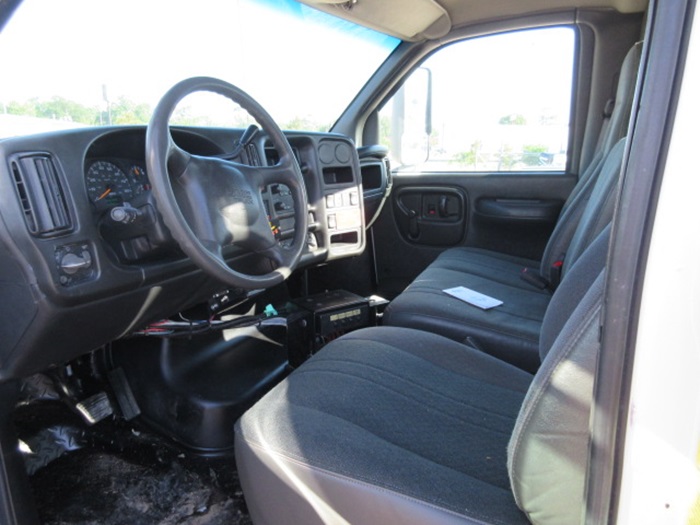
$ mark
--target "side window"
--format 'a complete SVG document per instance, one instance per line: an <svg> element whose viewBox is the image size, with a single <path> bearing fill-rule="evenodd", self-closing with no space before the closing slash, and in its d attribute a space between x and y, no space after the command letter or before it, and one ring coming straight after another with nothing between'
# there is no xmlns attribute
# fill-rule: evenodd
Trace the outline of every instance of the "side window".
<svg viewBox="0 0 700 525"><path fill-rule="evenodd" d="M575 34L572 28L558 27L499 34L462 41L438 50L407 78L402 88L384 105L379 114L381 142L389 147L393 166L411 171L434 172L564 171L567 157L575 43Z"/></svg>

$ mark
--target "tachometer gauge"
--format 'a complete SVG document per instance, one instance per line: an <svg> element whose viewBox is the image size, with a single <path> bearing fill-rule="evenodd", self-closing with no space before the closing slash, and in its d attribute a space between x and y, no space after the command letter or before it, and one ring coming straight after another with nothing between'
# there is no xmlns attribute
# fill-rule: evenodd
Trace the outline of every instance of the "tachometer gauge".
<svg viewBox="0 0 700 525"><path fill-rule="evenodd" d="M97 161L92 164L88 170L86 176L86 185L89 198L96 206L105 206L118 205L133 198L134 192L130 181L121 169L113 163L108 161Z"/></svg>
<svg viewBox="0 0 700 525"><path fill-rule="evenodd" d="M139 165L132 165L129 170L129 176L131 181L134 194L139 195L145 191L150 190L150 183L147 177L145 169Z"/></svg>

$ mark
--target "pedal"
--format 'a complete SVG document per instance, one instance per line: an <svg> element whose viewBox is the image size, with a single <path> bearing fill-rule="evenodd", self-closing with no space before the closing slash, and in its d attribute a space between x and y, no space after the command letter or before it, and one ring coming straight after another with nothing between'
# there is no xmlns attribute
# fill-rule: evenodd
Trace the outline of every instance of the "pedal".
<svg viewBox="0 0 700 525"><path fill-rule="evenodd" d="M129 384L126 376L122 368L116 368L108 373L108 379L123 417L128 421L138 416L141 412L132 390Z"/></svg>
<svg viewBox="0 0 700 525"><path fill-rule="evenodd" d="M26 404L36 401L54 401L61 398L51 378L43 374L39 373L23 379L21 386L20 397L21 403Z"/></svg>
<svg viewBox="0 0 700 525"><path fill-rule="evenodd" d="M106 393L104 392L100 392L76 404L76 408L87 424L92 425L112 415L114 412L112 405Z"/></svg>

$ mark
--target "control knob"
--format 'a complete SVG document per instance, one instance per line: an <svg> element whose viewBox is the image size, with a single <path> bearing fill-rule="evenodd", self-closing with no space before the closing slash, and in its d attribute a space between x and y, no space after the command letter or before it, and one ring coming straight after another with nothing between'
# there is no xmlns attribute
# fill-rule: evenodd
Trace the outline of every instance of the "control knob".
<svg viewBox="0 0 700 525"><path fill-rule="evenodd" d="M66 274L73 275L81 270L90 268L92 264L90 253L87 251L83 251L82 254L71 253L71 252L64 254L60 261L60 269Z"/></svg>

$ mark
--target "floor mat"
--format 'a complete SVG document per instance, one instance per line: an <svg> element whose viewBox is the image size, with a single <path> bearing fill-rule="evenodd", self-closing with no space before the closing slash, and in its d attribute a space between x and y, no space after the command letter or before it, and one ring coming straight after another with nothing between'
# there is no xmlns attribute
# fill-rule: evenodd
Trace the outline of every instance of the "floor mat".
<svg viewBox="0 0 700 525"><path fill-rule="evenodd" d="M171 441L144 428L121 421L102 421L88 430L82 429L81 447L64 451L30 477L41 522L45 524L66 525L134 525L141 524L246 525L251 524L238 479L233 458L203 458L181 448Z"/></svg>

